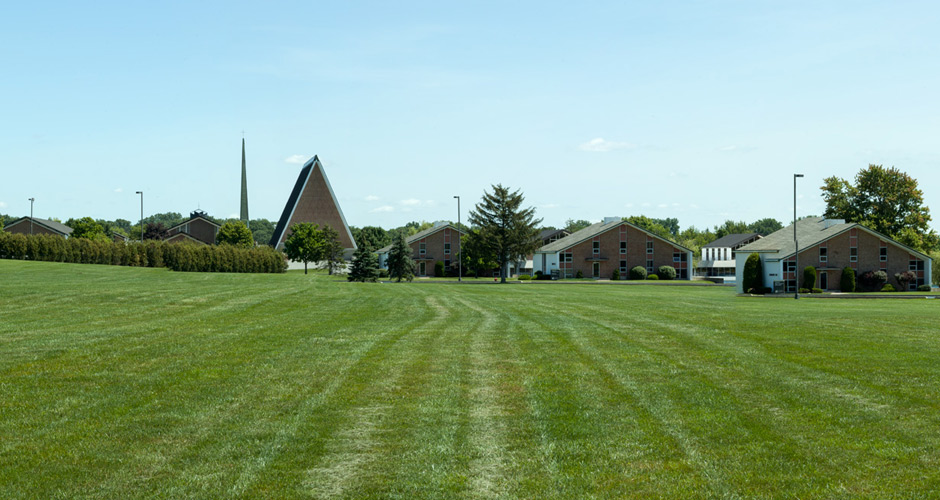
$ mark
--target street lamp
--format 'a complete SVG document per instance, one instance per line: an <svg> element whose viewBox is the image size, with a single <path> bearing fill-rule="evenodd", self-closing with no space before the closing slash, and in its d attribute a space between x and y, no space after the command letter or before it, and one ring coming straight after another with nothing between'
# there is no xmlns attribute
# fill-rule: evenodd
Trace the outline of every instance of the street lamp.
<svg viewBox="0 0 940 500"><path fill-rule="evenodd" d="M137 192L135 193L140 195L140 207L141 205L140 212L140 238L141 243L143 242L143 238L144 236L142 218L143 220L143 191L135 191Z"/></svg>
<svg viewBox="0 0 940 500"><path fill-rule="evenodd" d="M799 299L799 264L798 266L799 258L799 249L797 235L797 226L796 203L797 197L796 192L797 178L803 178L804 174L794 174L794 202L793 207L794 213L793 220L795 252L795 267L794 271L795 281L795 299Z"/></svg>
<svg viewBox="0 0 940 500"><path fill-rule="evenodd" d="M33 235L33 207L35 199L36 198L32 197L28 199L31 203L30 216L30 235Z"/></svg>
<svg viewBox="0 0 940 500"><path fill-rule="evenodd" d="M457 201L458 220L457 221L457 245L458 267L458 281L461 282L462 280L462 255L460 252L460 221L460 196L454 196Z"/></svg>

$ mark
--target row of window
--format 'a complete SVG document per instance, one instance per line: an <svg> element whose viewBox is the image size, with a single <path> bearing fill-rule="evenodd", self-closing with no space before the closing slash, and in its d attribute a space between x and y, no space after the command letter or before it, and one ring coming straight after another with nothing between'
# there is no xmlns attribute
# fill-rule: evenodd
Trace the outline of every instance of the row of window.
<svg viewBox="0 0 940 500"><path fill-rule="evenodd" d="M419 255L426 255L427 251L426 250L426 242L419 242ZM451 243L444 243L444 255L450 255L451 251Z"/></svg>
<svg viewBox="0 0 940 500"><path fill-rule="evenodd" d="M819 247L819 262L822 263L828 262L828 251L826 247ZM850 262L858 262L858 247L850 247ZM880 262L887 262L887 248L883 246L880 250Z"/></svg>

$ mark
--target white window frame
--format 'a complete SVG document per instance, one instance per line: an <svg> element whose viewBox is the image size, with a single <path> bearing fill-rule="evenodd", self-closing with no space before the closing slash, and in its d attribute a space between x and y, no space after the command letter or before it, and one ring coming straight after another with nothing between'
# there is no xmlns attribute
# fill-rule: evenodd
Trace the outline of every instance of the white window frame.
<svg viewBox="0 0 940 500"><path fill-rule="evenodd" d="M857 262L858 260L858 248L856 247L850 247L850 262Z"/></svg>
<svg viewBox="0 0 940 500"><path fill-rule="evenodd" d="M426 255L427 251L426 246L426 242L420 242L419 245L419 255Z"/></svg>
<svg viewBox="0 0 940 500"><path fill-rule="evenodd" d="M824 262L828 262L828 252L827 247L819 247L819 262L823 263Z"/></svg>
<svg viewBox="0 0 940 500"><path fill-rule="evenodd" d="M451 251L451 245L448 241L448 243L444 243L444 254L446 255L450 255Z"/></svg>
<svg viewBox="0 0 940 500"><path fill-rule="evenodd" d="M593 241L592 244L592 253L597 256L600 252L600 242L598 241Z"/></svg>

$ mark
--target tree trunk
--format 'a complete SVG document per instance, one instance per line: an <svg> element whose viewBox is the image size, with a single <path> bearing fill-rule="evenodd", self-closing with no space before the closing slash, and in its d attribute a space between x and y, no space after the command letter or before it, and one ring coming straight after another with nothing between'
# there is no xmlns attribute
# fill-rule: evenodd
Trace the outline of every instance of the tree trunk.
<svg viewBox="0 0 940 500"><path fill-rule="evenodd" d="M307 261L304 261L305 267L305 276L307 273Z"/></svg>

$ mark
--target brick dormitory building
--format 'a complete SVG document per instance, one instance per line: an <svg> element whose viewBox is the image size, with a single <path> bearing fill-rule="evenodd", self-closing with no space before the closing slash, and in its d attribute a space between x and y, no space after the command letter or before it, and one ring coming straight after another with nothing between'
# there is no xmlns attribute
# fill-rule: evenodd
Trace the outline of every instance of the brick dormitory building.
<svg viewBox="0 0 940 500"><path fill-rule="evenodd" d="M886 271L890 284L896 274L907 271L913 271L917 278L908 285L911 291L920 285L931 283L931 258L858 223L848 223L844 220L810 217L797 222L796 235L799 246L799 258L797 263L793 224L736 250L737 292L744 293L742 279L744 264L750 254L757 253L761 258L764 286L779 292L792 292L796 290L797 276L802 282L802 269L813 265L817 275L815 288L839 291L843 268L850 267L860 274L870 271Z"/></svg>

